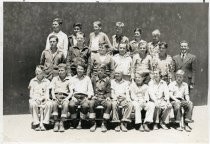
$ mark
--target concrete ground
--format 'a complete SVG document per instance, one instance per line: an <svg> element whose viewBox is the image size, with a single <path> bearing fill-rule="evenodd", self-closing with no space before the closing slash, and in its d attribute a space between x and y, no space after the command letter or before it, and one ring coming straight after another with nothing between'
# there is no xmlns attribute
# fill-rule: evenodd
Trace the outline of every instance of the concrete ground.
<svg viewBox="0 0 210 144"><path fill-rule="evenodd" d="M84 143L96 143L103 142L110 143L108 142L117 143L134 143L138 142L145 143L208 143L209 139L208 138L208 110L207 106L198 106L194 108L193 117L195 122L191 124L192 129L193 128L192 132L184 132L186 131L181 132L176 130L172 128L169 130L165 130L161 129L149 132L140 132L134 129L127 132L115 132L114 130L110 130L106 133L102 133L99 128L93 133L87 129L79 130L74 129L74 130L67 129L64 133L56 133L51 130L42 132L42 131L37 132L31 129L31 115L4 115L3 120L4 124L3 125L4 129L3 138L4 142L26 142L24 143L33 142L68 142L75 143L79 142Z"/></svg>

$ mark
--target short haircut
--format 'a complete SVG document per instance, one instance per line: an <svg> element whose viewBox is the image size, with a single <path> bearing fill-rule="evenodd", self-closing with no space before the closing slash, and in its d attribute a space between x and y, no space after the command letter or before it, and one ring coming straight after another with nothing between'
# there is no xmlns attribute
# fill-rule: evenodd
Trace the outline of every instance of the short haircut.
<svg viewBox="0 0 210 144"><path fill-rule="evenodd" d="M37 75L39 71L42 72L43 72L44 67L42 66L44 65L37 65L35 69L35 74Z"/></svg>
<svg viewBox="0 0 210 144"><path fill-rule="evenodd" d="M142 33L142 29L140 28L135 28L134 30L134 34L137 30L141 35Z"/></svg>
<svg viewBox="0 0 210 144"><path fill-rule="evenodd" d="M124 23L122 22L116 22L116 27L124 27Z"/></svg>
<svg viewBox="0 0 210 144"><path fill-rule="evenodd" d="M185 73L183 70L179 69L176 73L176 75L184 75Z"/></svg>
<svg viewBox="0 0 210 144"><path fill-rule="evenodd" d="M100 28L102 25L101 21L94 21L93 24L95 24L99 26Z"/></svg>
<svg viewBox="0 0 210 144"><path fill-rule="evenodd" d="M189 47L189 45L188 41L184 40L182 40L181 42L180 40L180 45L183 43L187 43L188 45Z"/></svg>
<svg viewBox="0 0 210 144"><path fill-rule="evenodd" d="M100 69L104 69L102 70L106 71L106 66L103 64L102 64L98 67L98 71Z"/></svg>
<svg viewBox="0 0 210 144"><path fill-rule="evenodd" d="M73 28L78 27L81 29L82 29L82 24L80 23L74 23L73 26Z"/></svg>
<svg viewBox="0 0 210 144"><path fill-rule="evenodd" d="M63 21L61 18L56 18L52 21L55 22L55 21L58 22L59 25L62 25Z"/></svg>
<svg viewBox="0 0 210 144"><path fill-rule="evenodd" d="M61 62L58 66L58 68L65 68L66 71L67 69L67 68L66 64L62 63Z"/></svg>
<svg viewBox="0 0 210 144"><path fill-rule="evenodd" d="M82 38L85 38L85 34L82 32L78 32L77 31L76 36L80 35L84 37Z"/></svg>
<svg viewBox="0 0 210 144"><path fill-rule="evenodd" d="M81 61L77 63L77 69L78 67L78 66L83 67L85 72L87 67L87 65L83 62Z"/></svg>
<svg viewBox="0 0 210 144"><path fill-rule="evenodd" d="M49 40L53 38L55 38L58 43L58 37L55 35L51 35L49 38Z"/></svg>
<svg viewBox="0 0 210 144"><path fill-rule="evenodd" d="M142 46L147 47L147 42L145 41L141 42L138 44L138 47Z"/></svg>
<svg viewBox="0 0 210 144"><path fill-rule="evenodd" d="M166 48L168 48L168 44L165 42L161 42L159 45L160 48L162 45Z"/></svg>
<svg viewBox="0 0 210 144"><path fill-rule="evenodd" d="M105 47L106 49L110 48L108 44L104 42L100 43L99 42L99 46Z"/></svg>
<svg viewBox="0 0 210 144"><path fill-rule="evenodd" d="M159 29L155 29L152 33L152 35L159 35L160 37L160 33Z"/></svg>

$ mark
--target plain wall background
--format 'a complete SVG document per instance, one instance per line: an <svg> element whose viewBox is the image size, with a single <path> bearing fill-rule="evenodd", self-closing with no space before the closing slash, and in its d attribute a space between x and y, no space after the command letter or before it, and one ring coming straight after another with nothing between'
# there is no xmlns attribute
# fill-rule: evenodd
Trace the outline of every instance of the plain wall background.
<svg viewBox="0 0 210 144"><path fill-rule="evenodd" d="M120 21L125 23L124 33L131 40L133 40L133 31L136 26L143 28L142 40L151 41L151 32L155 29L160 29L161 33L161 40L165 41L169 44L168 53L173 56L179 52L179 42L184 39L190 42L191 53L197 56L198 62L196 78L196 86L192 95L191 98L195 105L207 105L208 83L208 4L199 3L195 4L183 3L172 4L166 3L85 3L32 3L4 2L3 5L3 27L4 31L3 38L3 107L3 114L18 114L29 113L28 98L29 100L29 93L27 89L30 79L34 77L35 66L39 63L40 56L45 47L46 39L51 30L51 25L54 18L59 17L64 20L63 26L63 30L68 36L73 30L72 26L74 22L81 22L83 25L83 30L87 37L92 30L92 23L96 20L101 20L103 25L103 31L108 34L109 38L115 33L115 22Z"/></svg>

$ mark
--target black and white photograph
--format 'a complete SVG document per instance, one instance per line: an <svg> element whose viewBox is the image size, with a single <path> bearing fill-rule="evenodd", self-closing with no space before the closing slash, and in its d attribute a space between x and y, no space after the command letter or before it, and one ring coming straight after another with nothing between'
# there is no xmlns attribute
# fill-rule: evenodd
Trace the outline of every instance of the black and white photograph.
<svg viewBox="0 0 210 144"><path fill-rule="evenodd" d="M202 1L192 2L140 2L94 1L85 2L79 1L48 1L40 2L22 0L24 1L2 1L2 40L1 44L2 48L2 90L1 88L3 109L2 122L2 137L3 143L100 143L178 143L209 144L209 112L208 108L209 58L209 2Z"/></svg>

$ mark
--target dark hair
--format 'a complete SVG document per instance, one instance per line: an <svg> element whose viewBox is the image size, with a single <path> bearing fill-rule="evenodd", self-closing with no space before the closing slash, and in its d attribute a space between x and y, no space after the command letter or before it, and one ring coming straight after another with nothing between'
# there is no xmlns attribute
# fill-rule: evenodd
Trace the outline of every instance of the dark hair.
<svg viewBox="0 0 210 144"><path fill-rule="evenodd" d="M65 68L66 71L67 69L67 68L66 64L62 63L61 62L58 66L58 68Z"/></svg>
<svg viewBox="0 0 210 144"><path fill-rule="evenodd" d="M86 72L87 66L84 62L80 61L76 64L78 65L76 67L77 69L79 65L80 66L84 68L84 72L85 70Z"/></svg>
<svg viewBox="0 0 210 144"><path fill-rule="evenodd" d="M102 25L101 21L94 21L93 24L97 24L100 28Z"/></svg>
<svg viewBox="0 0 210 144"><path fill-rule="evenodd" d="M58 43L58 37L56 35L52 35L49 37L49 41L51 38L55 38Z"/></svg>
<svg viewBox="0 0 210 144"><path fill-rule="evenodd" d="M140 28L135 28L134 30L134 34L137 30L141 35L142 33L142 29Z"/></svg>
<svg viewBox="0 0 210 144"><path fill-rule="evenodd" d="M78 27L81 29L82 29L82 24L80 23L74 23L73 26L73 28Z"/></svg>
<svg viewBox="0 0 210 144"><path fill-rule="evenodd" d="M162 45L166 48L168 48L168 44L165 42L161 42L159 45L160 48Z"/></svg>
<svg viewBox="0 0 210 144"><path fill-rule="evenodd" d="M63 21L63 20L59 18L56 18L52 21L55 22L55 21L58 22L59 25L62 25Z"/></svg>

